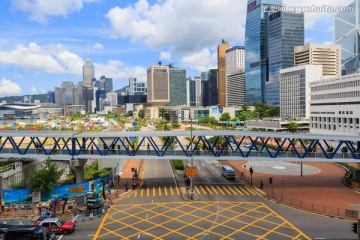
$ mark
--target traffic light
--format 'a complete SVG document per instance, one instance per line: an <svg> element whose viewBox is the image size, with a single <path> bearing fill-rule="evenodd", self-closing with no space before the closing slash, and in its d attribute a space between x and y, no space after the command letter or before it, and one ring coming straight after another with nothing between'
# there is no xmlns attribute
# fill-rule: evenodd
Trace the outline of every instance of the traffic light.
<svg viewBox="0 0 360 240"><path fill-rule="evenodd" d="M269 179L269 183L272 184L272 180L273 180L271 176Z"/></svg>
<svg viewBox="0 0 360 240"><path fill-rule="evenodd" d="M251 166L249 170L251 175L253 174L253 168Z"/></svg>
<svg viewBox="0 0 360 240"><path fill-rule="evenodd" d="M354 233L358 233L358 223L357 222L353 222L352 225L352 230Z"/></svg>

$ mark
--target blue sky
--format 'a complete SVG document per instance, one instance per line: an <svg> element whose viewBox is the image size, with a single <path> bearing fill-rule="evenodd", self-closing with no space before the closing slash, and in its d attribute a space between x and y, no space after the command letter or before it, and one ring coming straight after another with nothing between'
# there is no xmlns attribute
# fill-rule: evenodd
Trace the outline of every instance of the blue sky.
<svg viewBox="0 0 360 240"><path fill-rule="evenodd" d="M243 45L247 0L141 0L135 1L119 0L2 0L0 14L0 97L7 96L44 93L61 85L61 81L72 81L77 82L82 80L82 66L89 49L91 57L95 64L96 78L105 75L114 79L114 91L126 85L129 77L136 77L142 81L146 81L146 68L162 60L164 64L174 62L176 66L186 68L188 77L198 75L203 71L216 66L216 48L223 38L233 46ZM306 42L325 43L332 43L333 12L305 13L305 34ZM312 5L347 6L353 0L322 0L304 0L300 3L296 0L283 0L284 4L308 6Z"/></svg>

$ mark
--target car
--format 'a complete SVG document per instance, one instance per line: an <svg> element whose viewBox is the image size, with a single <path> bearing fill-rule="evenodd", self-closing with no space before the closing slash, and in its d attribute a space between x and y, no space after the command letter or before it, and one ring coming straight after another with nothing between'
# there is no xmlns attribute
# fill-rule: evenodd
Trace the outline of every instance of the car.
<svg viewBox="0 0 360 240"><path fill-rule="evenodd" d="M31 240L56 240L56 237L54 233L40 226L12 226L14 227L9 227L6 231L4 235L4 240L24 240L22 239Z"/></svg>
<svg viewBox="0 0 360 240"><path fill-rule="evenodd" d="M69 234L73 232L74 232L76 224L74 223L76 222L66 222L63 220L59 218L46 218L39 223L35 223L36 226L41 226L55 233L56 234Z"/></svg>
<svg viewBox="0 0 360 240"><path fill-rule="evenodd" d="M250 148L250 144L248 143L246 143L244 144L245 148Z"/></svg>

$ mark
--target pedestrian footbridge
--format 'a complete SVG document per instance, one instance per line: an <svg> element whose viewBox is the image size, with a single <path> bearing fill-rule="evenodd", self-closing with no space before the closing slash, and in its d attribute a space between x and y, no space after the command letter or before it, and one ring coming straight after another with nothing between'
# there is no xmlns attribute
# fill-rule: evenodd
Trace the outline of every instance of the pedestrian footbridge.
<svg viewBox="0 0 360 240"><path fill-rule="evenodd" d="M204 160L214 159L229 160L239 160L294 161L354 162L360 162L360 137L282 133L235 131L212 131L208 130L200 131L184 130L186 131L149 131L127 132L59 132L31 131L0 131L0 157L37 158L45 158L49 157L54 160L99 158L116 159L183 159Z"/></svg>

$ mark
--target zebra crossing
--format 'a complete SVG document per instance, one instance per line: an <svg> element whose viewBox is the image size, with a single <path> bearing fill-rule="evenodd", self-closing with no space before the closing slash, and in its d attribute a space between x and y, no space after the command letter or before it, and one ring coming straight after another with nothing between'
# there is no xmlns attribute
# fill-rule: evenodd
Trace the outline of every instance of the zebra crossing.
<svg viewBox="0 0 360 240"><path fill-rule="evenodd" d="M194 190L198 195L211 196L253 196L257 195L254 190L247 186L243 185L198 185L194 186ZM174 196L179 196L186 191L184 187L165 186L159 187L149 187L145 189L140 189L136 190L133 194L129 195L128 194L128 198L132 197L137 198L151 197Z"/></svg>

